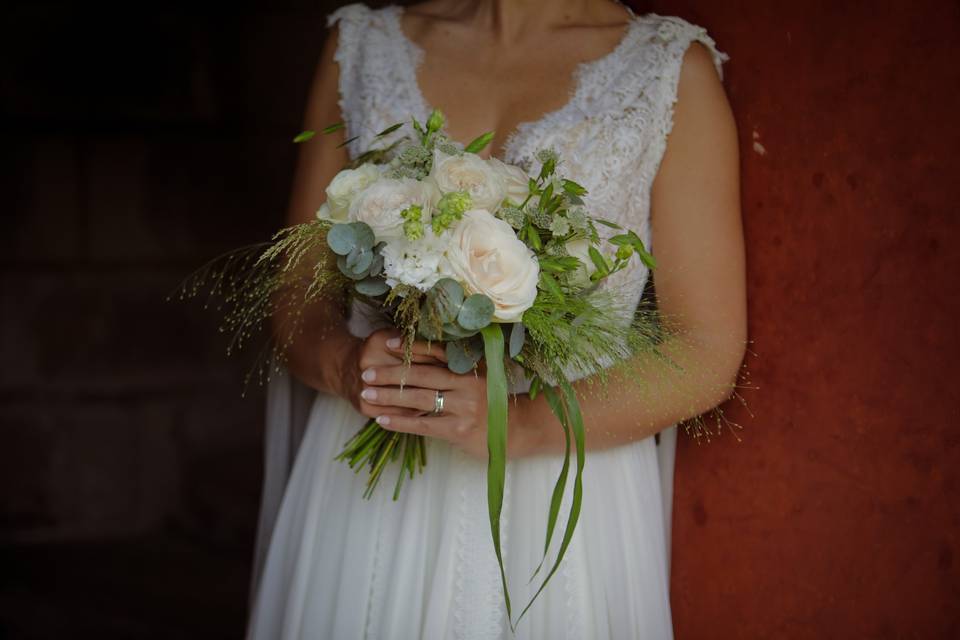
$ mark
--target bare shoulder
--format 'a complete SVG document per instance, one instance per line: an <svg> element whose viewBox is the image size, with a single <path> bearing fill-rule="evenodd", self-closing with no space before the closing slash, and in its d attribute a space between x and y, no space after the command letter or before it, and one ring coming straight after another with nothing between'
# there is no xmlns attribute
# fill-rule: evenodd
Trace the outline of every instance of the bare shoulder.
<svg viewBox="0 0 960 640"><path fill-rule="evenodd" d="M714 59L714 55L708 47L699 41L693 41L684 52L677 89L677 100L674 107L672 132L668 144L668 153L672 142L674 147L687 142L699 147L722 140L736 140L736 125L730 104Z"/></svg>
<svg viewBox="0 0 960 640"><path fill-rule="evenodd" d="M718 87L722 87L722 82L715 65L713 54L705 44L695 39L685 51L681 69L681 87L686 82L687 86L691 84Z"/></svg>

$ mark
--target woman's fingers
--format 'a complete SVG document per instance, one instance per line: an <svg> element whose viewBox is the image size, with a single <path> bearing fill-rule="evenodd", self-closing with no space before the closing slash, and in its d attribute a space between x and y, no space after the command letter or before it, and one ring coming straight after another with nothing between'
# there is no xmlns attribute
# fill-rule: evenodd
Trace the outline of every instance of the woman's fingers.
<svg viewBox="0 0 960 640"><path fill-rule="evenodd" d="M408 367L402 365L374 366L365 369L362 373L361 378L367 385L386 386L397 386L401 385L429 389L449 390L463 386L462 376L453 373L443 365L415 364Z"/></svg>
<svg viewBox="0 0 960 640"><path fill-rule="evenodd" d="M408 386L402 388L396 387L365 387L361 393L361 397L367 402L373 405L400 407L415 409L425 412L432 412L435 407L437 390L431 389L426 389ZM455 391L445 391L444 396L444 413L451 413L454 406L458 404Z"/></svg>
<svg viewBox="0 0 960 640"><path fill-rule="evenodd" d="M377 418L377 422L386 430L408 433L438 438L449 441L455 441L459 438L466 427L466 423L460 418L453 416L404 416L384 415Z"/></svg>
<svg viewBox="0 0 960 640"><path fill-rule="evenodd" d="M411 350L415 357L428 357L444 363L447 362L444 345L440 342L429 342L418 340L412 344ZM403 342L402 338L397 335L386 340L386 345L389 350L398 354L401 358L404 351Z"/></svg>

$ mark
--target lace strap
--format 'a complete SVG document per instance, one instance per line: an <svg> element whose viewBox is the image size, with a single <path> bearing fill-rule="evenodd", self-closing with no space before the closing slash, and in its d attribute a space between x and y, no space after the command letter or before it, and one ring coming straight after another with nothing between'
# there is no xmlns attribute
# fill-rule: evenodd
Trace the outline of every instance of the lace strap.
<svg viewBox="0 0 960 640"><path fill-rule="evenodd" d="M327 16L326 23L328 29L336 25L338 29L338 40L334 58L339 68L339 91L338 102L342 119L346 126L347 137L352 137L357 128L351 116L359 109L358 96L361 89L360 85L362 58L361 46L364 40L363 36L371 17L371 9L362 3L358 2L340 7Z"/></svg>
<svg viewBox="0 0 960 640"><path fill-rule="evenodd" d="M644 17L650 22L652 28L649 36L651 48L654 53L659 78L653 90L653 103L652 126L656 132L650 152L652 153L651 163L652 175L656 173L666 148L666 143L673 126L674 107L678 99L678 92L683 60L686 52L693 42L700 42L710 51L719 79L723 80L723 63L729 60L729 55L719 50L714 40L704 27L694 24L676 16L664 16L650 13Z"/></svg>

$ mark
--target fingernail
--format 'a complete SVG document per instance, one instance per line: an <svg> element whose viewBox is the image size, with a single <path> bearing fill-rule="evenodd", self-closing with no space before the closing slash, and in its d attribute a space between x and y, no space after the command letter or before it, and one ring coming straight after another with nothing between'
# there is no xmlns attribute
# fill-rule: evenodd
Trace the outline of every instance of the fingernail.
<svg viewBox="0 0 960 640"><path fill-rule="evenodd" d="M367 382L371 382L376 378L376 374L373 368L369 368L362 372L362 379Z"/></svg>
<svg viewBox="0 0 960 640"><path fill-rule="evenodd" d="M376 390L369 388L364 388L360 394L363 399L368 400L374 400L377 398L377 394Z"/></svg>
<svg viewBox="0 0 960 640"><path fill-rule="evenodd" d="M381 425L388 425L390 422L390 417L385 415L376 418L376 422Z"/></svg>
<svg viewBox="0 0 960 640"><path fill-rule="evenodd" d="M401 338L391 338L386 341L387 348L396 349L400 347L401 343Z"/></svg>

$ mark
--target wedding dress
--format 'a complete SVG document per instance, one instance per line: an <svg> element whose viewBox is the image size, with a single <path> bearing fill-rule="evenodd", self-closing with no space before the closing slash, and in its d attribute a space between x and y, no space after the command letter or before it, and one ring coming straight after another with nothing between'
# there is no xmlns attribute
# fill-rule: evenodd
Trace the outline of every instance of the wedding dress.
<svg viewBox="0 0 960 640"><path fill-rule="evenodd" d="M272 381L268 391L266 472L248 637L252 640L389 638L394 640L497 639L510 637L488 521L485 461L467 456L444 441L428 440L426 472L405 483L399 501L392 501L392 471L369 501L361 498L365 477L332 458L365 421L346 400L309 390L286 374ZM519 625L515 635L522 640L672 638L669 592L669 552L675 426L659 435L619 447L587 452L581 519L560 569ZM718 75L727 59L703 28L673 16L634 15L620 43L608 55L578 66L569 103L535 121L523 123L508 137L502 159L537 171L536 150L546 147L557 149L563 161L560 173L587 187L590 212L636 230L650 248L650 190L669 135L683 54L695 40L710 49ZM340 107L347 127L351 157L372 145L374 134L413 115L423 122L430 110L416 82L416 68L425 53L401 31L401 6L372 9L357 2L332 13L327 24L339 26ZM526 584L541 555L550 496L562 462L558 455L509 460L502 518L504 560L516 616L539 583ZM607 279L633 307L638 302L649 273L636 259L632 267ZM369 318L354 312L349 324L354 335L365 336L373 329ZM571 481L556 529L563 531ZM560 536L556 535L549 558L554 557Z"/></svg>

